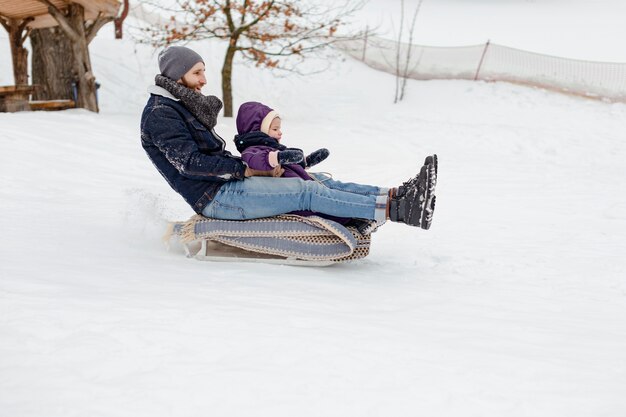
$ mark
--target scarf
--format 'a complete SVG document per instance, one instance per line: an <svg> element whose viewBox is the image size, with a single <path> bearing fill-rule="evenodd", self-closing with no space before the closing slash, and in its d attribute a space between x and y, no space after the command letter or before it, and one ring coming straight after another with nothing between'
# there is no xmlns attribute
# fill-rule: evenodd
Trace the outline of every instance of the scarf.
<svg viewBox="0 0 626 417"><path fill-rule="evenodd" d="M280 144L277 140L262 132L258 131L251 132L235 136L234 140L237 150L241 153L247 148L253 146L265 146L270 147L277 150L284 150L288 148Z"/></svg>
<svg viewBox="0 0 626 417"><path fill-rule="evenodd" d="M182 85L162 75L156 75L155 79L155 83L169 92L175 97L179 99L181 102L192 114L196 118L210 131L214 128L217 123L217 116L222 107L222 102L218 97L210 95L206 96Z"/></svg>

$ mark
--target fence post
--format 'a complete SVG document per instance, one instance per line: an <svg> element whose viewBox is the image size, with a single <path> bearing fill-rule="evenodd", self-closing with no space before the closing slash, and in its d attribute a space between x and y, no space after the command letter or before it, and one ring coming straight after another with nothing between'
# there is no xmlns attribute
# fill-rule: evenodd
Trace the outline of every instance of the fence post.
<svg viewBox="0 0 626 417"><path fill-rule="evenodd" d="M369 29L367 25L366 27L364 39L364 44L363 49L362 60L364 63L365 59L367 46L368 38L368 31Z"/></svg>
<svg viewBox="0 0 626 417"><path fill-rule="evenodd" d="M490 44L490 40L489 39L486 43L482 53L474 79L474 81L478 80L480 70L482 66L484 58L486 54L488 48Z"/></svg>

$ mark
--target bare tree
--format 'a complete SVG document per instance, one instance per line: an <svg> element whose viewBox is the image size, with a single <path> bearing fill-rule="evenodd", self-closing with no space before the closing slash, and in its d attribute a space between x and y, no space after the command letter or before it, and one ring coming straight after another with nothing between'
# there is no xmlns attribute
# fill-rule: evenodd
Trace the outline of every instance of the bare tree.
<svg viewBox="0 0 626 417"><path fill-rule="evenodd" d="M401 6L400 23L396 48L396 61L395 65L396 71L396 83L394 103L396 103L404 98L408 76L410 71L409 67L412 57L412 53L414 49L412 43L417 19L423 0L420 0L414 12L408 34L408 41L404 55L404 67L401 69L402 45L402 40L404 35L403 31L405 18L404 15L404 0L401 0Z"/></svg>
<svg viewBox="0 0 626 417"><path fill-rule="evenodd" d="M399 26L397 43L396 56L395 69L396 67L396 75L394 103L397 103L399 99L399 94L401 78L401 70L400 66L402 41L404 20L404 0L401 0L400 7L400 22Z"/></svg>
<svg viewBox="0 0 626 417"><path fill-rule="evenodd" d="M402 72L402 85L400 90L400 94L399 101L403 100L405 93L406 87L409 71L409 65L411 61L413 49L413 37L418 14L419 14L423 0L419 0L419 2L415 10L412 20L409 32L408 44L406 54L405 64L404 68ZM418 57L418 64L420 59Z"/></svg>
<svg viewBox="0 0 626 417"><path fill-rule="evenodd" d="M170 10L175 14L169 24L147 29L150 40L154 46L162 46L191 40L222 39L228 42L221 71L222 81L222 96L224 103L224 115L231 118L233 114L232 91L233 63L236 55L260 67L295 71L296 66L306 57L320 51L338 41L359 35L339 35L338 29L345 24L348 17L363 6L364 0L343 0L330 6L303 5L301 1L289 0L177 0L178 10ZM286 60L288 56L296 59Z"/></svg>

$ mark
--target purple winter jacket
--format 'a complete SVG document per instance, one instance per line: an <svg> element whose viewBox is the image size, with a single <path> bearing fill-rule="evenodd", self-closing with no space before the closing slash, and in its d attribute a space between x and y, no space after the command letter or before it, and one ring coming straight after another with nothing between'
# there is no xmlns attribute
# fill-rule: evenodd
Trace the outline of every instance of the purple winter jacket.
<svg viewBox="0 0 626 417"><path fill-rule="evenodd" d="M243 161L251 168L259 170L268 171L273 169L268 160L268 155L271 152L289 149L276 140L261 132L248 132L250 133L235 136L234 141ZM286 164L281 166L284 170L282 177L300 178L304 180L310 181L314 180L305 170L300 164ZM289 213L304 216L310 216L315 215L332 220L344 225L348 224L351 219L347 218L342 218L330 215L312 212L313 211L296 211Z"/></svg>

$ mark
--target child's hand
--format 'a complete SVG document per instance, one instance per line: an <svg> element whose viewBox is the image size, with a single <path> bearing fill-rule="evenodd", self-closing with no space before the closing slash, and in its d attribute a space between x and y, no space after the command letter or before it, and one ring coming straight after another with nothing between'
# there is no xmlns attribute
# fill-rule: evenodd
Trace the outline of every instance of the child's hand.
<svg viewBox="0 0 626 417"><path fill-rule="evenodd" d="M328 157L330 153L329 150L325 148L321 148L313 152L307 156L306 155L305 162L305 168L309 168L310 167L318 164L324 160Z"/></svg>
<svg viewBox="0 0 626 417"><path fill-rule="evenodd" d="M290 164L296 164L302 162L304 159L304 155L302 151L297 149L286 149L288 150L279 151L277 155L279 165Z"/></svg>

